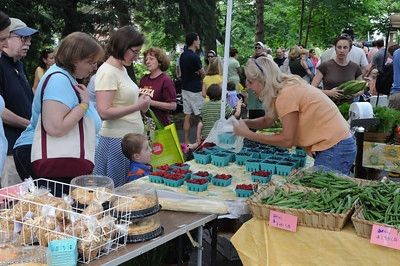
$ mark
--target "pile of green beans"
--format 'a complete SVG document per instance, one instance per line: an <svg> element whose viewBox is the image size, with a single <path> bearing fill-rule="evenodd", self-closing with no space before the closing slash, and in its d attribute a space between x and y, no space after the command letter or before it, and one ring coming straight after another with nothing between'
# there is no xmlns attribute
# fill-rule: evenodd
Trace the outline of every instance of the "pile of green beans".
<svg viewBox="0 0 400 266"><path fill-rule="evenodd" d="M269 196L262 199L261 202L264 204L271 205L288 208L303 209L317 211L321 212L340 213L344 213L351 209L353 205L356 198L350 195L351 190L350 189L339 191L334 191L324 190L320 192L287 191L281 188L276 188L275 193Z"/></svg>
<svg viewBox="0 0 400 266"><path fill-rule="evenodd" d="M363 206L363 214L365 219L376 222L395 226L400 228L400 184L392 183L387 183L382 182L365 186L362 192L359 196L360 200Z"/></svg>

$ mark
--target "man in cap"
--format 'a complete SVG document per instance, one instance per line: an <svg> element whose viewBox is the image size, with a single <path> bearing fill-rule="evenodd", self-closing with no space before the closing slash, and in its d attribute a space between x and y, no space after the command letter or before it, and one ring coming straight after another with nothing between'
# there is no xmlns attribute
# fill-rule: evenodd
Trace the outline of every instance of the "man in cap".
<svg viewBox="0 0 400 266"><path fill-rule="evenodd" d="M8 144L7 157L2 175L1 187L13 185L22 181L21 180L15 168L13 157L13 147L17 139L24 130L28 126L31 115L31 110L33 97L33 93L26 74L24 66L20 60L26 56L30 46L32 35L38 32L37 30L29 27L20 19L10 18L11 22L10 29L10 35L8 41L8 47L4 48L3 53L0 59L0 95L4 98L5 104L5 110L2 115L4 129Z"/></svg>

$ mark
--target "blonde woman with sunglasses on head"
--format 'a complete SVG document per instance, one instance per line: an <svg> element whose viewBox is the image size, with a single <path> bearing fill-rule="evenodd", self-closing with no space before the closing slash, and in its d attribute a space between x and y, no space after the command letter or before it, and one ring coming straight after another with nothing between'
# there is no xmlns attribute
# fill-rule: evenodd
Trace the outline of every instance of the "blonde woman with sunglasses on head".
<svg viewBox="0 0 400 266"><path fill-rule="evenodd" d="M355 159L356 151L356 144L348 125L333 102L320 90L308 84L298 76L283 74L271 59L264 57L248 60L245 70L247 81L246 85L262 101L267 111L265 117L249 120L240 120L234 129L236 134L245 138L265 144L286 147L298 146L303 148L315 158L315 165L322 166L348 175ZM267 135L254 132L249 129L262 129L270 127L277 118L282 122L283 130L279 135Z"/></svg>

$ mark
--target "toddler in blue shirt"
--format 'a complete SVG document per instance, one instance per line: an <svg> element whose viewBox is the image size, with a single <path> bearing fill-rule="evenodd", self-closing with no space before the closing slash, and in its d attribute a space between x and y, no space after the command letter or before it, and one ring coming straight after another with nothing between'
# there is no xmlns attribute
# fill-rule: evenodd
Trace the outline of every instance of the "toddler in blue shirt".
<svg viewBox="0 0 400 266"><path fill-rule="evenodd" d="M126 182L130 182L140 178L149 174L152 170L152 166L150 165L152 150L149 145L147 137L143 134L139 134L129 133L124 136L122 140L122 149L123 153L130 161L130 169L128 173Z"/></svg>

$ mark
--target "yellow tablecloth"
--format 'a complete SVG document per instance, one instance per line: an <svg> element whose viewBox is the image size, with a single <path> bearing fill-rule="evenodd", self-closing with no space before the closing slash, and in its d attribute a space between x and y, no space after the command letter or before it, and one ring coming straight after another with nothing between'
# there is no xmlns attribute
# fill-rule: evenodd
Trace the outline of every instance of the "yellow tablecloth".
<svg viewBox="0 0 400 266"><path fill-rule="evenodd" d="M350 222L342 231L330 231L299 226L296 233L289 232L268 226L265 220L253 218L244 224L242 226L231 239L231 241L237 250L243 265L318 265L400 265L400 251L398 250L387 248L369 243L369 239L359 237L355 234L355 230Z"/></svg>

